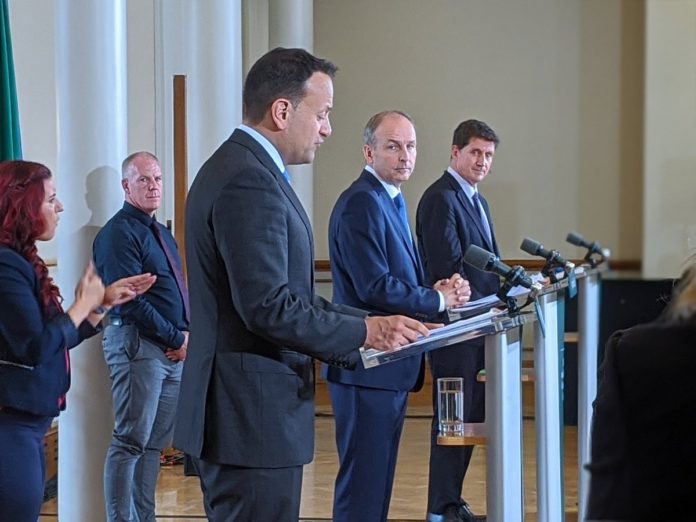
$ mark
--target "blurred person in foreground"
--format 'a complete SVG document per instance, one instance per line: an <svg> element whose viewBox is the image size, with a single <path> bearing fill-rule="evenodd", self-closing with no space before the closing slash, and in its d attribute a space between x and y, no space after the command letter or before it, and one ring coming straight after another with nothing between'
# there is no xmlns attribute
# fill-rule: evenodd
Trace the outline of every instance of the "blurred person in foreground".
<svg viewBox="0 0 696 522"><path fill-rule="evenodd" d="M65 396L70 384L69 350L101 330L100 322L110 308L126 302L150 288L156 278L148 273L119 280L105 288L90 262L76 287L74 304L64 311L60 291L50 276L46 265L37 252L36 241L48 241L54 237L63 207L57 197L54 181L48 168L40 164L26 161L0 162L0 308L0 449L0 519L16 522L35 522L38 518L43 498L45 468L43 439L53 419L66 405Z"/></svg>
<svg viewBox="0 0 696 522"><path fill-rule="evenodd" d="M696 422L696 358L694 354L696 343L696 259L692 259L676 288L670 304L658 320L614 333L607 343L604 360L600 368L597 395L594 405L591 439L591 458L587 468L591 475L587 511L587 521L680 521L693 520L692 504L696 485L696 447L692 429Z"/></svg>

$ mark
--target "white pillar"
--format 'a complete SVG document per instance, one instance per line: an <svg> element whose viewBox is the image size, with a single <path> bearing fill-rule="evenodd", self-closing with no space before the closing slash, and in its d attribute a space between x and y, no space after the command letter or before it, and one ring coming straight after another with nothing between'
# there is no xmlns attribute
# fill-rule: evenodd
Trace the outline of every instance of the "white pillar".
<svg viewBox="0 0 696 522"><path fill-rule="evenodd" d="M191 2L187 0L155 0L155 79L156 101L156 147L165 177L165 198L160 214L160 220L173 219L173 158L172 75L181 74L187 76L187 111L188 177L191 184L201 166L242 120L242 15L241 0L207 0L203 2Z"/></svg>
<svg viewBox="0 0 696 522"><path fill-rule="evenodd" d="M204 2L191 2L192 7L189 21L191 34L189 55L190 61L188 88L188 118L189 172L191 181L202 165L242 120L242 51L241 0L208 0Z"/></svg>
<svg viewBox="0 0 696 522"><path fill-rule="evenodd" d="M269 48L282 47L301 47L313 53L313 0L269 0ZM311 223L313 223L314 194L313 169L311 165L292 166L289 170L293 187L303 205Z"/></svg>
<svg viewBox="0 0 696 522"><path fill-rule="evenodd" d="M72 302L73 290L91 254L92 241L98 230L122 204L123 194L120 185L120 163L126 154L127 133L126 76L126 0L72 0L68 2L56 0L56 58L58 137L57 191L65 207L58 230L58 282L68 305ZM103 494L103 464L113 425L109 378L102 354L100 337L94 337L72 351L72 386L67 399L67 411L59 417L58 503L60 521L93 521L105 520Z"/></svg>

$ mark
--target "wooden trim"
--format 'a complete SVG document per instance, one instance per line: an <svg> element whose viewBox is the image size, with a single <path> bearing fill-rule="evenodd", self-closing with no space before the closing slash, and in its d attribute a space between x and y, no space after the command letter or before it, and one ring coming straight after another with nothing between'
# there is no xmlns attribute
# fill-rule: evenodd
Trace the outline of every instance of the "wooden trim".
<svg viewBox="0 0 696 522"><path fill-rule="evenodd" d="M642 262L638 259L629 259L625 260L609 260L609 269L616 271L640 271L642 267ZM506 259L502 261L509 266L521 265L527 271L540 271L544 264L544 261L540 259ZM330 260L315 260L315 271L320 272L330 272ZM583 260L579 259L571 261L577 265L583 264Z"/></svg>
<svg viewBox="0 0 696 522"><path fill-rule="evenodd" d="M173 80L173 143L174 165L174 234L180 254L184 274L186 274L185 247L184 241L185 233L185 205L188 188L187 151L186 84L186 75L174 75Z"/></svg>

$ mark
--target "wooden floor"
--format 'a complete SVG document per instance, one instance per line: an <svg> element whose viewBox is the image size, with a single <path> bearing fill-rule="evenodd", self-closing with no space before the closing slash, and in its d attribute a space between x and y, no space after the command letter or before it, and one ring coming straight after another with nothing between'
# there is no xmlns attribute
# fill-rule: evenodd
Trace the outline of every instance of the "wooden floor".
<svg viewBox="0 0 696 522"><path fill-rule="evenodd" d="M389 516L389 521L423 521L425 517L427 490L428 445L430 420L428 416L430 408L425 407L409 407L409 416L406 421L397 465L396 478ZM305 467L301 511L301 518L305 521L331 521L331 508L333 493L333 483L337 467L337 460L334 442L334 431L333 418L328 415L322 415L320 407L316 425L316 450L314 462ZM201 501L201 495L197 477L183 477L183 466L162 467L156 500L158 522L200 521L205 519ZM525 419L524 424L524 469L526 522L536 522L536 472L534 462L534 420ZM576 429L568 426L565 430L565 482L567 522L577 522L577 455ZM463 494L476 513L485 513L485 448L476 448L465 482ZM41 521L56 521L57 504L54 499L43 506Z"/></svg>

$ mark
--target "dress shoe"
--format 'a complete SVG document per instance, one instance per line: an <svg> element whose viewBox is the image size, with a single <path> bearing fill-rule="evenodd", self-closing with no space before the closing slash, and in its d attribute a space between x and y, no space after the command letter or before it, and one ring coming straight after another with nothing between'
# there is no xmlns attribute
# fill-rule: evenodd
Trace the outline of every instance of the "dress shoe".
<svg viewBox="0 0 696 522"><path fill-rule="evenodd" d="M443 514L438 514L428 513L427 522L486 522L486 516L478 516L473 513L469 505L464 500L460 500L460 504L455 504L448 506Z"/></svg>

